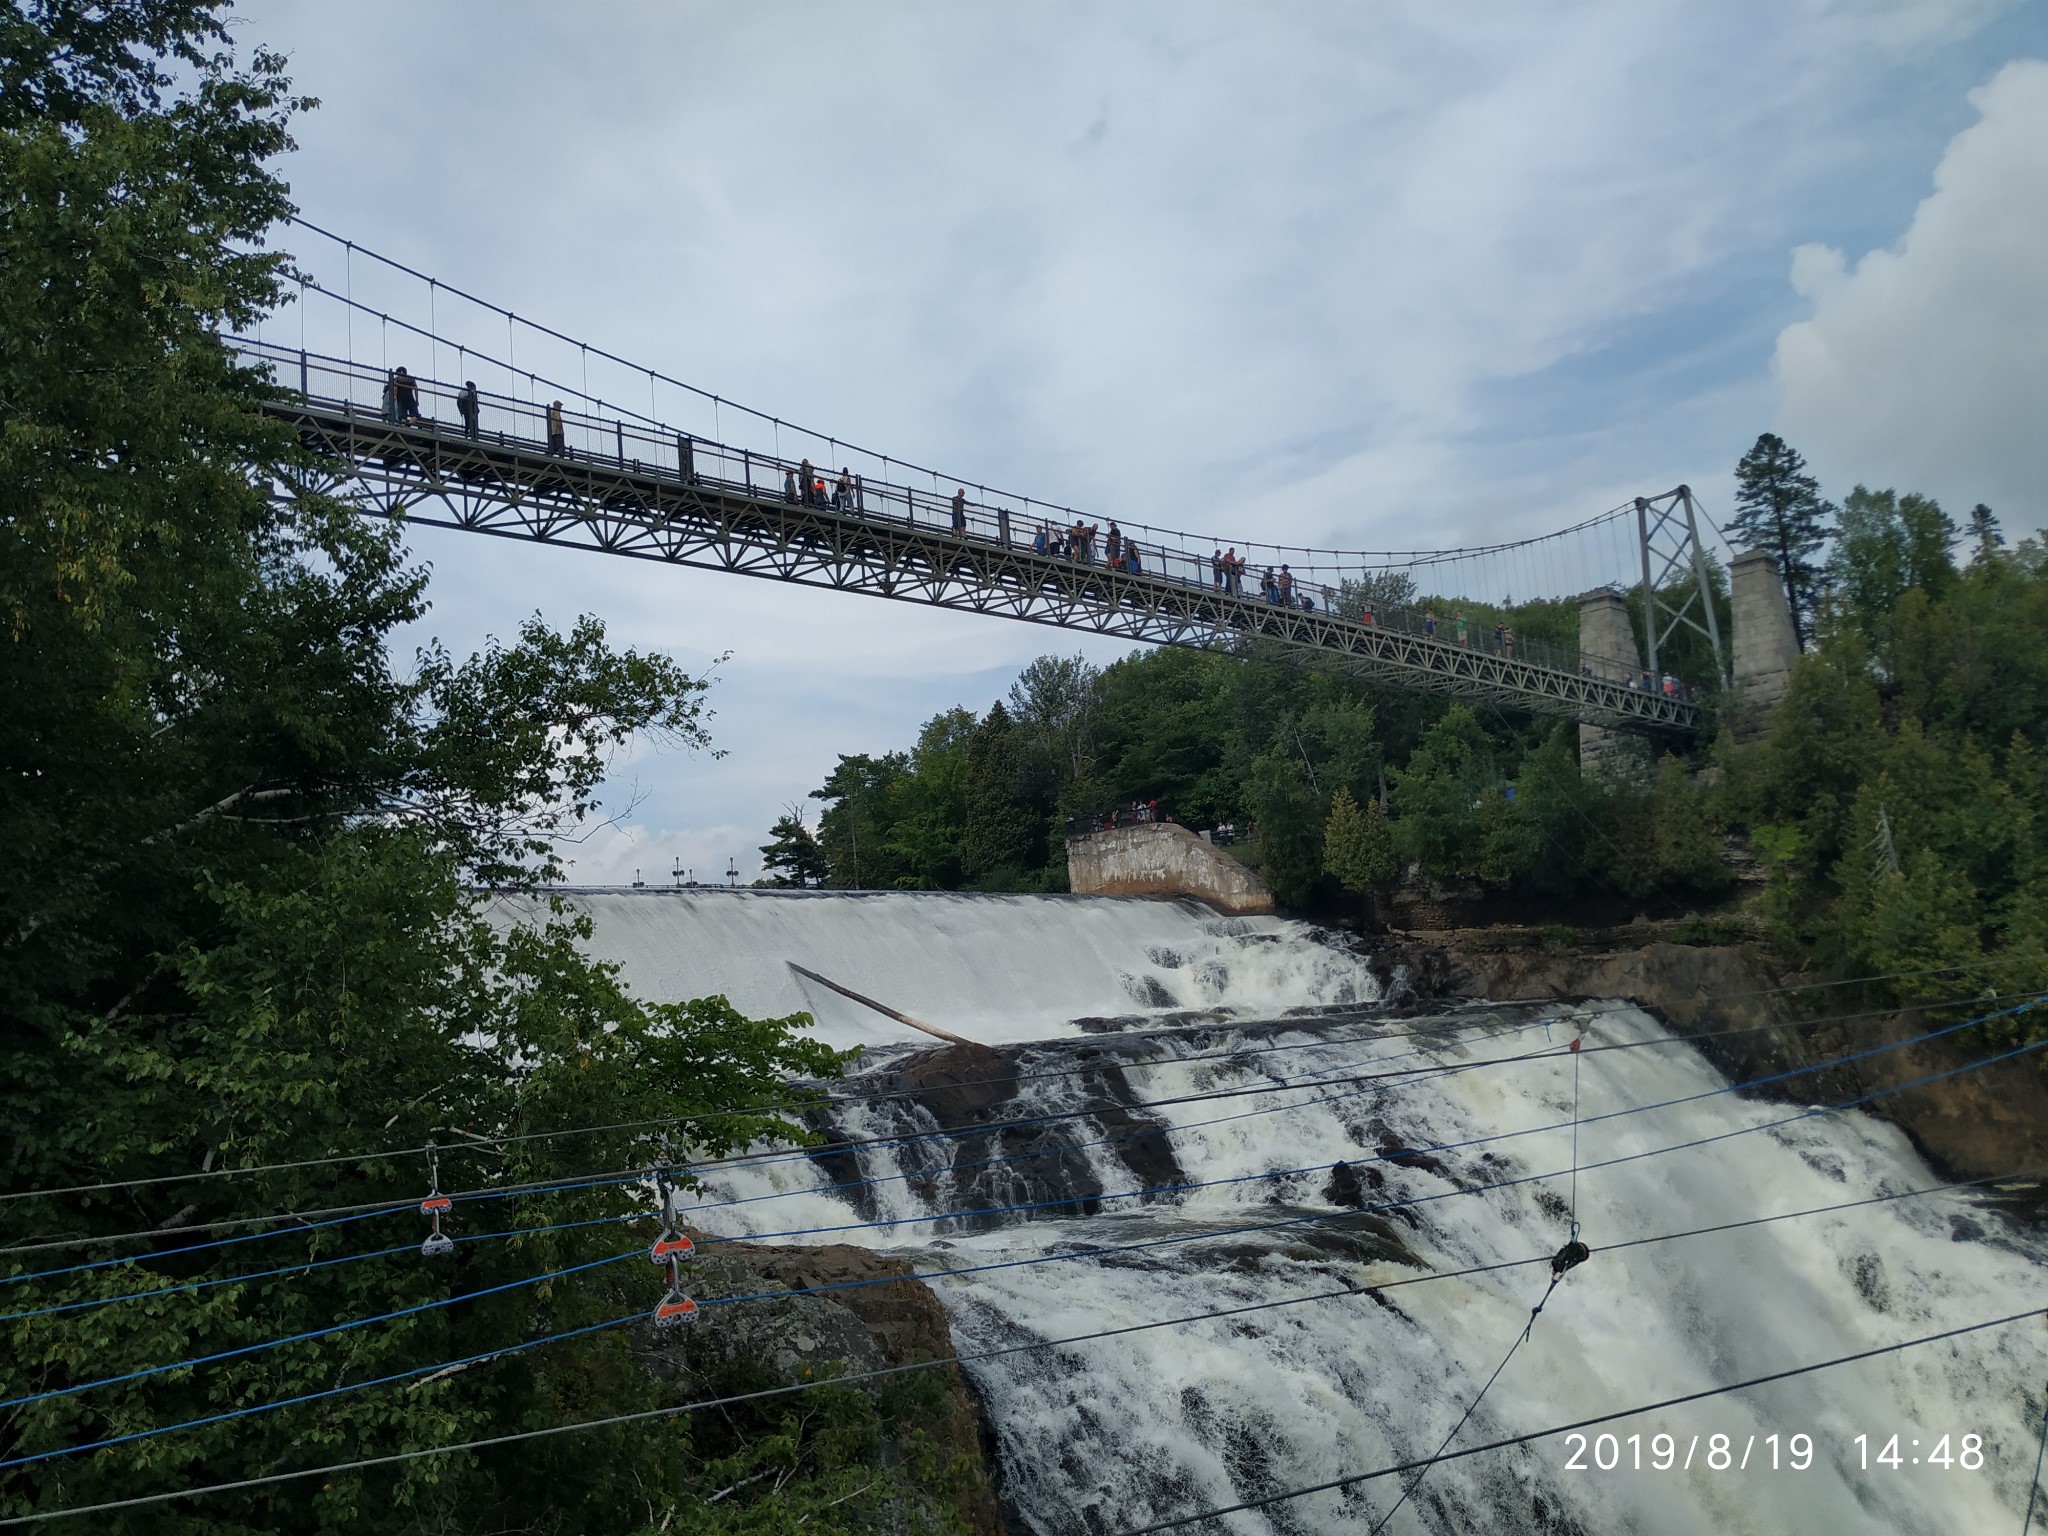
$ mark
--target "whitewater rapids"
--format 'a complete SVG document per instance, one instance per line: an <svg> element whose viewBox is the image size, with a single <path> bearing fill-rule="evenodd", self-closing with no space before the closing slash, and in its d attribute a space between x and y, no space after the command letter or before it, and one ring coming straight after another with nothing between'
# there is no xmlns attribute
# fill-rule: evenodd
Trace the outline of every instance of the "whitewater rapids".
<svg viewBox="0 0 2048 1536"><path fill-rule="evenodd" d="M1072 898L659 892L578 895L596 923L595 951L659 1001L721 991L750 1013L815 1012L823 1038L870 1048L841 1095L915 1082L932 1043L792 975L789 960L1000 1051L978 1073L1012 1079L989 1107L943 1093L838 1105L822 1130L893 1143L730 1170L710 1179L695 1223L719 1235L859 1243L910 1258L944 1301L961 1354L1326 1292L1323 1299L968 1363L998 1443L1006 1516L1016 1531L1108 1533L1430 1455L1528 1323L1550 1273L1542 1262L1450 1277L1554 1253L1576 1215L1593 1257L1563 1280L1453 1450L2040 1305L2045 1244L1990 1191L1929 1195L1635 1247L1641 1239L1939 1184L1899 1130L1860 1111L1798 1117L1802 1104L1740 1097L1702 1056L1625 1003L1447 1006L1427 1017L1389 1018L1363 961L1301 924L1221 918L1175 904ZM1604 1426L1613 1445L1551 1438L1440 1464L1388 1527L1390 1533L1978 1533L2019 1529L2041 1420L2048 1333L2037 1319ZM1187 1527L1245 1533L1368 1531L1399 1496L1391 1477ZM1690 1469L1652 1467L1657 1434L1695 1448ZM1941 1439L1956 1460L1976 1435L1982 1466L1927 1464ZM1167 1106L1156 1100L1241 1088L1276 1091ZM1749 1466L1712 1466L1716 1434ZM1811 1465L1792 1470L1791 1440L1810 1436ZM1570 1038L1628 1049L1562 1054ZM1580 1122L1572 1180L1574 1067ZM1901 1466L1876 1461L1897 1434ZM1051 1253L1057 1263L984 1269Z"/></svg>

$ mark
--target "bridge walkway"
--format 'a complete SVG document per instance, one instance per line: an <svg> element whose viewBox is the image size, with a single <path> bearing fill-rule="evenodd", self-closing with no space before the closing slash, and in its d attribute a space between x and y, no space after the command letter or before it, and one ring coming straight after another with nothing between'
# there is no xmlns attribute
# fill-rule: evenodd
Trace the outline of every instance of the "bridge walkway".
<svg viewBox="0 0 2048 1536"><path fill-rule="evenodd" d="M1335 589L1303 581L1314 607L1284 605L1215 584L1208 555L1155 529L1137 530L1139 571L1102 564L1102 533L1087 561L1030 546L1049 511L970 505L955 532L950 496L863 477L844 498L786 500L785 477L797 464L680 433L643 420L564 415L562 442L551 449L538 403L493 398L494 414L509 413L516 429L475 432L435 419L391 420L376 397L385 376L359 364L238 341L246 356L270 364L282 388L265 409L292 427L332 478L311 488L356 493L374 513L437 526L869 594L1161 645L1252 653L1353 674L1390 687L1415 689L1632 732L1673 735L1698 729L1699 710L1687 696L1625 685L1626 663L1586 657L1571 665L1422 633L1420 616L1406 610L1379 614L1372 623L1333 609ZM454 396L449 386L420 381L438 411Z"/></svg>

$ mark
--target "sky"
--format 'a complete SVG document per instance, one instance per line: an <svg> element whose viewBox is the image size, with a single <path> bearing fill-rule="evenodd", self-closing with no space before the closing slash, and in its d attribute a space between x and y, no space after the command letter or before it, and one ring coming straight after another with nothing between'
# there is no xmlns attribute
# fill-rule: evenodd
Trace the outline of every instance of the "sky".
<svg viewBox="0 0 2048 1536"><path fill-rule="evenodd" d="M1350 548L1444 547L1531 536L1685 482L1725 521L1735 462L1763 430L1786 436L1837 500L1858 482L1934 494L1955 515L1986 501L2015 537L2048 523L2048 8L2037 0L1375 3L691 4L244 0L232 23L238 46L284 52L297 88L317 99L282 170L305 217L363 246L683 382L944 474L1140 522ZM769 824L849 754L908 747L922 721L954 704L984 711L1028 660L1049 650L1109 662L1129 646L995 619L414 526L409 548L432 572L430 617L399 638L470 650L530 618L603 617L612 640L711 672L716 756L634 747L613 765L605 823L568 850L575 884L756 875ZM293 229L279 237L322 281L503 355L505 324ZM589 386L692 431L782 446L812 442L599 362ZM587 355L518 336L516 363L580 385ZM387 360L446 366L383 327Z"/></svg>

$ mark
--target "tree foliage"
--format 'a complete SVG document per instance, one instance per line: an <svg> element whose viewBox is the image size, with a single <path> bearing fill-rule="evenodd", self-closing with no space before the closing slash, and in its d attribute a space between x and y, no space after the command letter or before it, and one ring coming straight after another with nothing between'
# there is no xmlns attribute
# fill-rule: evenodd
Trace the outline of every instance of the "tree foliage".
<svg viewBox="0 0 2048 1536"><path fill-rule="evenodd" d="M762 884L779 888L814 888L824 884L830 873L829 862L817 839L805 822L801 805L791 804L771 829L771 842L760 847L766 874Z"/></svg>
<svg viewBox="0 0 2048 1536"><path fill-rule="evenodd" d="M716 998L651 1006L585 953L588 924L544 895L559 837L592 813L607 754L642 733L701 748L705 683L664 657L616 649L593 618L560 633L535 620L474 658L427 648L402 675L388 655L393 633L424 615L426 587L391 526L314 493L273 501L272 486L305 483L297 444L259 411L270 386L219 341L280 304L285 257L264 243L289 204L275 169L296 104L274 56L233 63L214 6L170 0L33 0L0 11L0 833L0 1117L6 1122L0 1238L14 1302L0 1374L11 1408L0 1442L0 1470L0 1513L18 1515L649 1408L682 1394L637 1363L657 1282L643 1259L651 1227L639 1169L801 1131L781 1111L841 1061L786 1020L750 1021ZM115 1533L791 1530L881 1507L896 1475L856 1464L862 1438L762 1414L699 1435L683 1417L111 1513L93 1527ZM418 1251L433 1142L457 1248L437 1261ZM711 1474L774 1465L777 1480L710 1505Z"/></svg>
<svg viewBox="0 0 2048 1536"><path fill-rule="evenodd" d="M1369 798L1362 811L1348 788L1340 786L1333 794L1323 836L1324 869L1350 892L1363 893L1390 885L1399 873L1390 828L1376 798Z"/></svg>
<svg viewBox="0 0 2048 1536"><path fill-rule="evenodd" d="M1818 598L1819 570L1812 558L1827 541L1835 508L1820 495L1818 481L1807 472L1804 457L1774 434L1763 433L1736 466L1736 515L1730 519L1727 534L1736 547L1758 547L1772 555L1786 587L1796 640L1803 649L1810 637Z"/></svg>

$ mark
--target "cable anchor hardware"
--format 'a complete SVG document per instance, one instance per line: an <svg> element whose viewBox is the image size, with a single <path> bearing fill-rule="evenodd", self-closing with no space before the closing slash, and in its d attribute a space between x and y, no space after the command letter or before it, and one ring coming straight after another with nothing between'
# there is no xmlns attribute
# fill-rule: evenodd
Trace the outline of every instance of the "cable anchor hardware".
<svg viewBox="0 0 2048 1536"><path fill-rule="evenodd" d="M653 1320L658 1327L667 1328L694 1321L698 1313L698 1305L684 1290L679 1266L694 1255L694 1241L679 1226L675 1191L666 1163L655 1166L653 1173L662 1201L662 1231L650 1247L649 1258L654 1265L667 1267L669 1284L667 1292L654 1311Z"/></svg>
<svg viewBox="0 0 2048 1536"><path fill-rule="evenodd" d="M419 1211L430 1219L432 1229L421 1245L422 1256L436 1258L452 1253L454 1241L441 1230L441 1217L452 1209L452 1200L438 1189L438 1153L431 1141L426 1148L430 1177L430 1189L428 1195L420 1202Z"/></svg>
<svg viewBox="0 0 2048 1536"><path fill-rule="evenodd" d="M1551 1266L1554 1281L1563 1279L1564 1275L1590 1258L1591 1250L1575 1237L1569 1241L1552 1257Z"/></svg>

